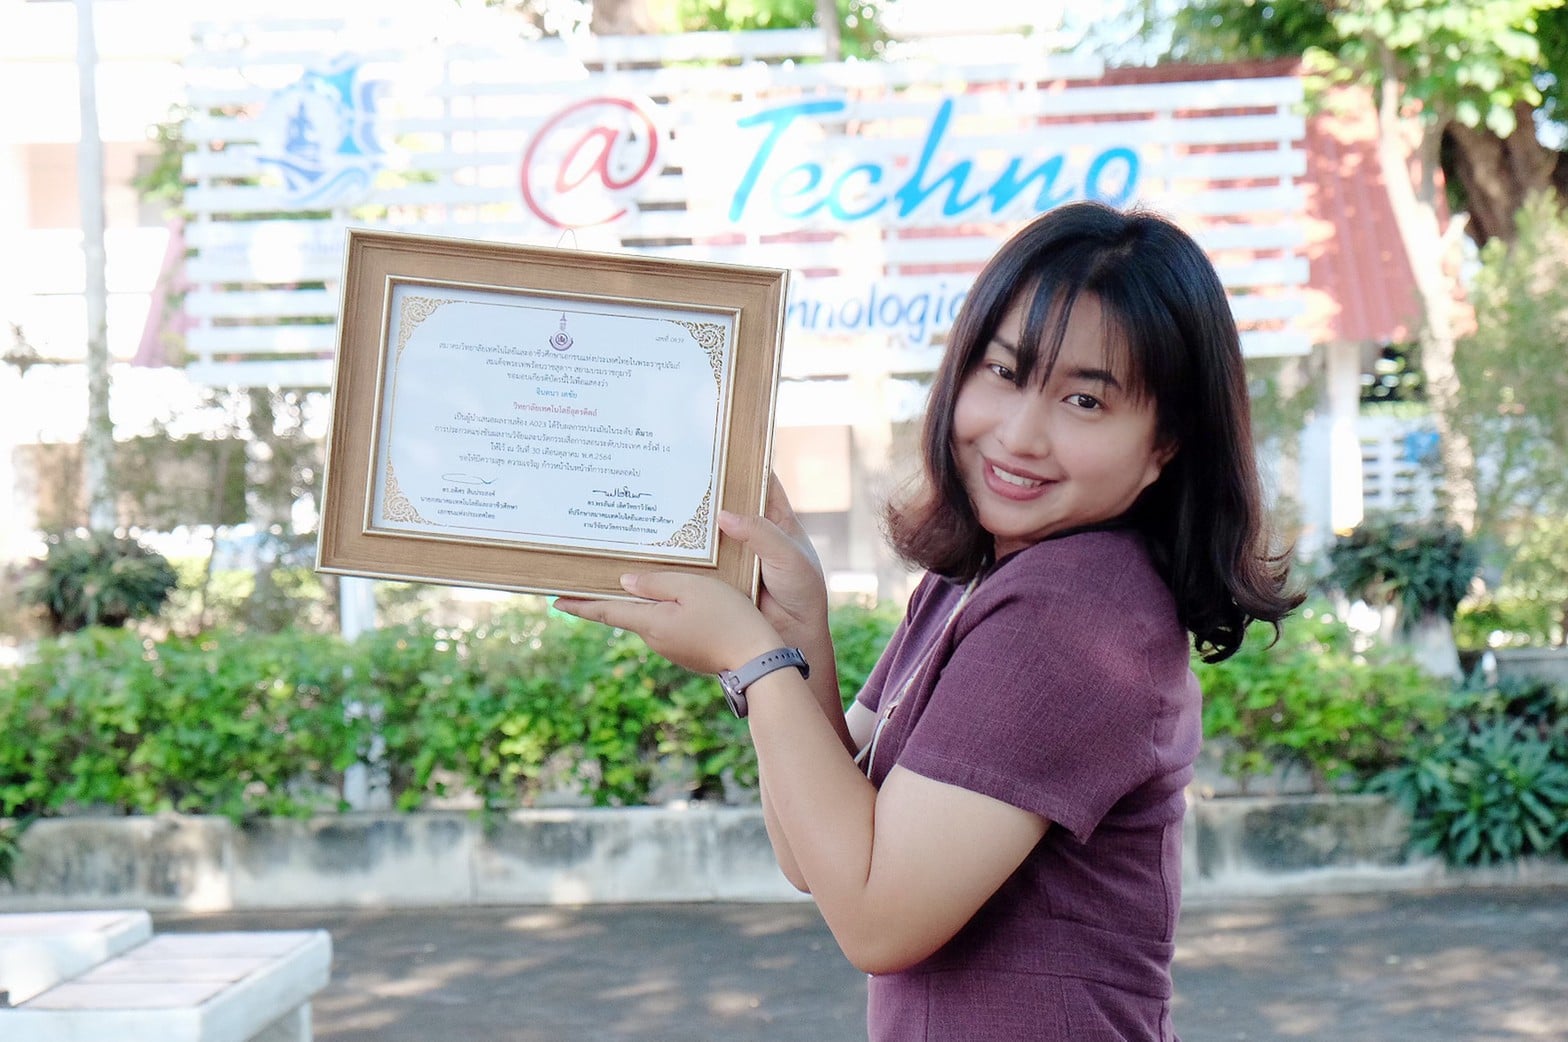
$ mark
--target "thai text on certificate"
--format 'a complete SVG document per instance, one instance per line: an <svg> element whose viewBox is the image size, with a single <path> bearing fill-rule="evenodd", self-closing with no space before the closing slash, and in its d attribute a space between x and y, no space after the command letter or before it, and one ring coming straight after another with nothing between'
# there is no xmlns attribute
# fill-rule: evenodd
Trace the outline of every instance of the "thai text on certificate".
<svg viewBox="0 0 1568 1042"><path fill-rule="evenodd" d="M378 453L368 520L371 528L468 541L491 541L561 550L686 561L715 560L717 502L735 330L734 313L627 300L566 297L394 279L388 298Z"/></svg>

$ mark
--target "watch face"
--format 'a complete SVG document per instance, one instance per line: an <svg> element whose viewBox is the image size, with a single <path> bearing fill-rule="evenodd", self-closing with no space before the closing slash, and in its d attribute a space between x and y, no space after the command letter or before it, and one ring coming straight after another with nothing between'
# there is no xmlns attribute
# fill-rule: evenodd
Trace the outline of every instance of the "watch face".
<svg viewBox="0 0 1568 1042"><path fill-rule="evenodd" d="M733 688L729 677L721 677L721 684L726 702L738 718L745 718L748 711L748 704L744 693Z"/></svg>

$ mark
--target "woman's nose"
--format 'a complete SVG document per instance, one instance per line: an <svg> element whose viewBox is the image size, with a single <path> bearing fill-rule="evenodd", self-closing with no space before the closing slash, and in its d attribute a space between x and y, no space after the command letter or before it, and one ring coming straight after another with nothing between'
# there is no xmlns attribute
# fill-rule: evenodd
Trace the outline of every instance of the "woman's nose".
<svg viewBox="0 0 1568 1042"><path fill-rule="evenodd" d="M1049 452L1051 441L1049 425L1049 408L1041 395L1020 395L1011 406L999 424L997 430L998 439L1006 450L1022 456L1042 456Z"/></svg>

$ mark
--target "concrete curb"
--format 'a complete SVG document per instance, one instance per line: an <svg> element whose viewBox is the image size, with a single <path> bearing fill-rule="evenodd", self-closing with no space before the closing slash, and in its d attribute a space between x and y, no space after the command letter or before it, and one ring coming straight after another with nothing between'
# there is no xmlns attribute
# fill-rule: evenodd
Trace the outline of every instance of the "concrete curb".
<svg viewBox="0 0 1568 1042"><path fill-rule="evenodd" d="M240 827L218 817L61 818L37 822L23 835L14 884L0 883L0 910L130 907L193 911L374 906L461 906L717 901L760 902L804 900L777 872L758 808L694 804L622 809L521 810L486 822L461 812L355 813L302 820L265 820ZM1379 797L1230 797L1195 801L1188 816L1183 891L1193 901L1241 895L1342 892L1484 885L1568 884L1568 862L1545 860L1481 870L1457 870L1408 853L1408 823L1399 809Z"/></svg>

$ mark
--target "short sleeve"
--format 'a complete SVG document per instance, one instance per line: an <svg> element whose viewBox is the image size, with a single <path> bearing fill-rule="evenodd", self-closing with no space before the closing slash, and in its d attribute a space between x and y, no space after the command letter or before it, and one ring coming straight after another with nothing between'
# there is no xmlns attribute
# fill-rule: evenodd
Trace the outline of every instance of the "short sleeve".
<svg viewBox="0 0 1568 1042"><path fill-rule="evenodd" d="M1163 583L1149 590L1101 567L1084 576L1051 574L1051 581L1008 582L975 599L955 633L955 644L896 762L917 774L999 799L1059 824L1084 843L1115 803L1149 779L1157 770L1155 735L1170 683L1186 683L1185 637L1160 611L1173 615ZM1157 659L1163 676L1157 678L1150 662ZM1139 591L1155 603L1139 604Z"/></svg>

